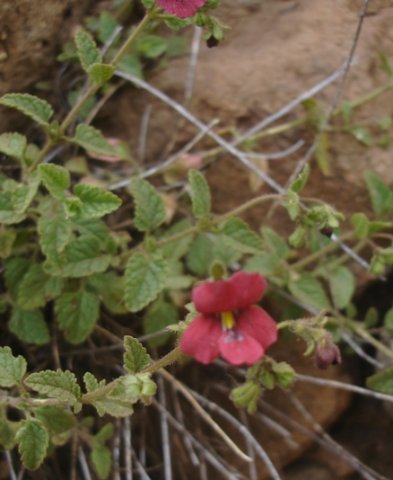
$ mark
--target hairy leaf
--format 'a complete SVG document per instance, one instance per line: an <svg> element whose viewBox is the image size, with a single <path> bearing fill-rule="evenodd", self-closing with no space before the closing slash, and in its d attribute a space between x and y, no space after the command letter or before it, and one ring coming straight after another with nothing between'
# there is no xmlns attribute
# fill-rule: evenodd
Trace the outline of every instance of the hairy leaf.
<svg viewBox="0 0 393 480"><path fill-rule="evenodd" d="M76 426L76 419L72 413L68 411L61 407L55 406L42 406L44 407L35 408L34 413L35 417L42 422L42 423L51 434L56 435L61 434L68 431L72 429Z"/></svg>
<svg viewBox="0 0 393 480"><path fill-rule="evenodd" d="M112 77L114 72L114 68L110 65L101 63L95 63L90 65L87 70L89 78L92 82L98 85L103 85Z"/></svg>
<svg viewBox="0 0 393 480"><path fill-rule="evenodd" d="M49 103L44 100L29 94L22 94L10 93L0 97L0 104L17 110L31 118L37 123L48 128L49 124L49 121L53 114L53 110Z"/></svg>
<svg viewBox="0 0 393 480"><path fill-rule="evenodd" d="M46 370L31 374L26 378L24 382L28 387L37 392L50 398L54 398L61 401L75 405L80 399L81 395L80 388L77 382L75 375L71 372L67 370L63 371L59 369L55 371L51 370Z"/></svg>
<svg viewBox="0 0 393 480"><path fill-rule="evenodd" d="M56 317L59 327L63 332L65 337L70 343L75 344L83 342L92 332L99 318L99 300L97 296L89 292L83 291L77 291L79 292L65 293L58 297L55 302L55 311Z"/></svg>
<svg viewBox="0 0 393 480"><path fill-rule="evenodd" d="M118 196L110 192L96 186L84 184L79 184L74 187L74 194L80 199L82 203L78 214L78 218L83 219L92 219L101 217L118 209L122 202Z"/></svg>
<svg viewBox="0 0 393 480"><path fill-rule="evenodd" d="M37 264L33 264L25 274L19 286L17 301L18 306L24 309L33 309L44 306L46 302L46 286L50 278L44 271L41 265Z"/></svg>
<svg viewBox="0 0 393 480"><path fill-rule="evenodd" d="M52 164L41 164L39 167L39 172L43 183L51 195L58 200L62 200L64 197L64 192L69 188L70 184L70 175L68 171L64 167Z"/></svg>
<svg viewBox="0 0 393 480"><path fill-rule="evenodd" d="M369 171L364 174L365 179L366 183L369 193L373 210L376 215L381 216L387 213L393 209L393 191L379 176L374 173Z"/></svg>
<svg viewBox="0 0 393 480"><path fill-rule="evenodd" d="M306 305L309 305L321 309L330 307L330 303L326 294L320 282L309 273L303 273L296 279L291 279L288 286L291 293L299 300Z"/></svg>
<svg viewBox="0 0 393 480"><path fill-rule="evenodd" d="M90 66L96 63L101 63L102 59L102 56L100 51L97 47L95 42L92 36L85 30L81 29L76 33L75 38L75 42L77 49L77 53L83 69L87 72Z"/></svg>
<svg viewBox="0 0 393 480"><path fill-rule="evenodd" d="M220 228L221 233L223 233L225 237L225 241L229 243L233 248L243 253L252 253L256 254L261 252L263 247L262 244L262 240L249 226L246 222L238 218L234 218L232 217L224 222L224 223Z"/></svg>
<svg viewBox="0 0 393 480"><path fill-rule="evenodd" d="M330 288L334 304L337 309L342 309L348 306L355 290L356 284L355 278L351 271L347 268L343 266L338 266L329 274L329 278Z"/></svg>
<svg viewBox="0 0 393 480"><path fill-rule="evenodd" d="M0 135L0 152L10 157L15 158L22 161L27 143L26 137L18 133L5 133Z"/></svg>
<svg viewBox="0 0 393 480"><path fill-rule="evenodd" d="M59 254L63 252L65 247L71 238L72 230L72 223L67 219L63 213L61 213L51 218L43 216L39 219L37 225L41 249L47 258L56 258Z"/></svg>
<svg viewBox="0 0 393 480"><path fill-rule="evenodd" d="M7 347L0 347L0 387L11 387L19 383L22 379L26 372L27 365L25 359L20 355L17 357L13 356L12 352L10 348L6 346Z"/></svg>
<svg viewBox="0 0 393 480"><path fill-rule="evenodd" d="M125 302L127 307L132 313L140 310L146 306L155 299L164 286L165 282L167 267L165 260L159 256L149 256L139 252L135 252L128 260L125 273Z"/></svg>
<svg viewBox="0 0 393 480"><path fill-rule="evenodd" d="M98 477L101 480L105 480L109 477L111 470L112 466L112 462L111 453L109 449L101 444L93 441L93 445L91 453L91 460Z"/></svg>
<svg viewBox="0 0 393 480"><path fill-rule="evenodd" d="M39 345L47 344L50 340L50 336L49 329L44 319L43 314L40 310L22 310L15 307L8 326L9 330L24 342Z"/></svg>
<svg viewBox="0 0 393 480"><path fill-rule="evenodd" d="M367 387L373 390L384 393L389 395L393 395L393 367L389 367L367 378L366 383Z"/></svg>
<svg viewBox="0 0 393 480"><path fill-rule="evenodd" d="M189 181L191 190L190 194L192 203L192 208L195 218L199 219L203 219L208 217L210 213L211 209L211 196L209 187L204 175L197 170L190 170L188 176Z"/></svg>
<svg viewBox="0 0 393 480"><path fill-rule="evenodd" d="M82 147L89 152L92 152L101 155L116 155L116 151L108 142L101 132L101 131L89 125L85 124L79 124L76 129L75 136L70 140L74 143Z"/></svg>
<svg viewBox="0 0 393 480"><path fill-rule="evenodd" d="M165 208L164 203L160 195L150 183L142 179L136 177L132 179L130 188L135 202L135 216L134 223L136 228L141 231L150 231L160 226L165 220Z"/></svg>
<svg viewBox="0 0 393 480"><path fill-rule="evenodd" d="M19 451L23 465L30 470L36 470L42 463L46 455L49 443L49 436L47 431L39 420L31 419L22 420L22 424L16 435Z"/></svg>
<svg viewBox="0 0 393 480"><path fill-rule="evenodd" d="M123 358L124 367L128 372L133 374L139 372L145 368L150 362L150 357L145 348L136 338L129 336L124 336L124 346L125 352Z"/></svg>

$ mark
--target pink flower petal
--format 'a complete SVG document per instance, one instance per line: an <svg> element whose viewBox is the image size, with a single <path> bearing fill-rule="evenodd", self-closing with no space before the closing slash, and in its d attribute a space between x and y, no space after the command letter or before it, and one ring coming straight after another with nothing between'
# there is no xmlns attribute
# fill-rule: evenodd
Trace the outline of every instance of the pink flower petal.
<svg viewBox="0 0 393 480"><path fill-rule="evenodd" d="M277 341L277 327L275 322L265 310L257 306L250 306L250 307L241 312L237 320L237 329L243 333L252 337L261 345L264 350L272 344Z"/></svg>
<svg viewBox="0 0 393 480"><path fill-rule="evenodd" d="M166 11L180 18L192 17L196 13L197 9L201 7L205 4L207 0L157 0L157 4Z"/></svg>
<svg viewBox="0 0 393 480"><path fill-rule="evenodd" d="M213 316L199 315L192 321L183 334L180 340L179 346L181 351L186 354L193 357L198 361L204 364L209 364L217 357L219 352L218 343L219 338L222 334L222 329L220 321Z"/></svg>
<svg viewBox="0 0 393 480"><path fill-rule="evenodd" d="M225 311L231 311L247 307L257 302L261 298L265 288L266 282L264 278L258 273L237 272L227 280L207 281L201 283L194 288L192 294L192 299L197 310L202 313L217 313Z"/></svg>
<svg viewBox="0 0 393 480"><path fill-rule="evenodd" d="M231 364L236 365L246 364L251 365L257 362L263 355L264 351L260 343L250 336L238 330L230 330L222 335L221 336L218 343L221 356Z"/></svg>

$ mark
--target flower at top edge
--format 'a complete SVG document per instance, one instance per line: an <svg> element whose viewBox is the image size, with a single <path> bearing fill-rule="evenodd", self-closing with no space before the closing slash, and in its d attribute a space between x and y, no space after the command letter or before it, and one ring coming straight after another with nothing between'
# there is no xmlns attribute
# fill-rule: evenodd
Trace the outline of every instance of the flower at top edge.
<svg viewBox="0 0 393 480"><path fill-rule="evenodd" d="M207 0L157 0L156 4L167 12L181 18L191 17L194 16L198 9L205 5Z"/></svg>
<svg viewBox="0 0 393 480"><path fill-rule="evenodd" d="M247 364L252 365L262 358L267 348L277 340L277 330L276 323L265 310L254 304L260 300L265 290L266 280L258 273L237 272L228 279L202 282L193 289L192 297L195 307L199 314L192 321L184 332L180 340L180 350L203 364L209 364L219 355L233 365Z"/></svg>

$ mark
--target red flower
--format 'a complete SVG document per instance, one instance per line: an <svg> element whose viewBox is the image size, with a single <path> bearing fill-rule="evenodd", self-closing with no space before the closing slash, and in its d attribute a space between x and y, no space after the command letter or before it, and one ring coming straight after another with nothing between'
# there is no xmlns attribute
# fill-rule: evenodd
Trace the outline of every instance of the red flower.
<svg viewBox="0 0 393 480"><path fill-rule="evenodd" d="M191 17L195 15L196 11L200 8L205 4L207 0L157 0L157 4L166 11L180 18Z"/></svg>
<svg viewBox="0 0 393 480"><path fill-rule="evenodd" d="M247 364L252 365L262 358L266 349L277 340L277 331L276 324L266 311L254 304L262 297L266 283L265 279L257 273L237 272L227 280L207 281L201 283L193 289L192 298L199 315L192 321L183 334L180 340L180 350L200 362L206 364L210 363L219 355L233 365Z"/></svg>

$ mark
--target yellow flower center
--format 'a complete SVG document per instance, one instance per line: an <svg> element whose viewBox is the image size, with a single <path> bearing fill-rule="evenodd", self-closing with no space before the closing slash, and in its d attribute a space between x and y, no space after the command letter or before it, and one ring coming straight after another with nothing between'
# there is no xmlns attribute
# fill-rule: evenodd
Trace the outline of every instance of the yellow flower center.
<svg viewBox="0 0 393 480"><path fill-rule="evenodd" d="M221 320L222 326L226 329L233 329L236 323L233 313L230 311L226 311L221 313Z"/></svg>

